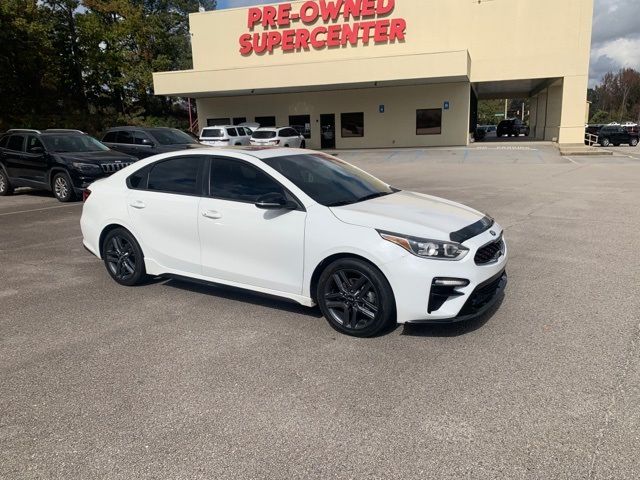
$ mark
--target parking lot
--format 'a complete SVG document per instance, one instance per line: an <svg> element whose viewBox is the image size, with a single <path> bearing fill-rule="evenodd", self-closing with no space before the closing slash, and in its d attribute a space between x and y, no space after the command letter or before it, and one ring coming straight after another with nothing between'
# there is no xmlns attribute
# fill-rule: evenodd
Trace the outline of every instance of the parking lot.
<svg viewBox="0 0 640 480"><path fill-rule="evenodd" d="M0 202L0 478L15 479L249 479L258 478L547 479L634 479L640 477L640 262L640 150L621 147L611 156L561 158L552 145L534 142L525 144L476 144L469 148L345 151L337 154L400 188L438 195L473 206L494 216L505 228L510 248L509 286L499 309L472 323L449 326L405 326L374 339L360 340L340 335L331 329L318 310L227 288L207 287L175 281L157 281L139 288L122 288L110 279L100 261L83 250L79 222L82 204L59 204L50 194L24 191Z"/></svg>

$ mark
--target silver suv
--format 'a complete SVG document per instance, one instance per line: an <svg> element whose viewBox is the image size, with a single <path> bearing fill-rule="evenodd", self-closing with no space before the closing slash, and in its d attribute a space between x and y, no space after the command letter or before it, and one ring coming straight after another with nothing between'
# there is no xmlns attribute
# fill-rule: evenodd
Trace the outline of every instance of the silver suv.
<svg viewBox="0 0 640 480"><path fill-rule="evenodd" d="M254 131L251 137L251 145L258 146L274 146L298 148L306 148L306 144L304 136L299 133L294 127L264 127Z"/></svg>
<svg viewBox="0 0 640 480"><path fill-rule="evenodd" d="M213 126L213 127L204 127L199 138L200 143L211 146L231 146L250 145L250 138L251 134L249 130L241 126Z"/></svg>

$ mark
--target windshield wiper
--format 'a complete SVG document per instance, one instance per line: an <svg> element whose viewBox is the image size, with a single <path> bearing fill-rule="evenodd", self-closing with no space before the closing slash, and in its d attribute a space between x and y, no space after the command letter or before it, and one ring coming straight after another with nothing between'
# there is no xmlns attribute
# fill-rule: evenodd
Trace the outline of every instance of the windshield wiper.
<svg viewBox="0 0 640 480"><path fill-rule="evenodd" d="M378 198L396 193L396 191L392 191L388 192L379 192L365 196L356 200L350 200L338 202L333 203L328 205L328 207L336 207L350 205Z"/></svg>

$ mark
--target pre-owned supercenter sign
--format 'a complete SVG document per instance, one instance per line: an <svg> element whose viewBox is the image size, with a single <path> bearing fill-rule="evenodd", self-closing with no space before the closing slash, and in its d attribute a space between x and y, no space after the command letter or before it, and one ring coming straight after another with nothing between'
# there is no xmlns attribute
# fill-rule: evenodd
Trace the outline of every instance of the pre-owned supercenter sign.
<svg viewBox="0 0 640 480"><path fill-rule="evenodd" d="M251 33L245 33L239 37L240 53L244 55L270 53L278 49L286 52L336 47L391 43L404 40L406 32L406 20L402 18L391 18L395 7L395 0L320 0L303 2L296 10L291 3L283 3L276 6L254 7L248 9L247 27ZM255 32L256 28L264 31Z"/></svg>

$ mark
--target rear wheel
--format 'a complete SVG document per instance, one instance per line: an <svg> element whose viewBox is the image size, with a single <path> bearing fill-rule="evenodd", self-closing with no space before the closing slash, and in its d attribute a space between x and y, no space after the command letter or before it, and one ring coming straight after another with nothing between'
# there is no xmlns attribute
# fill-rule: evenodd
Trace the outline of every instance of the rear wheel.
<svg viewBox="0 0 640 480"><path fill-rule="evenodd" d="M130 232L123 228L116 228L108 233L103 241L102 251L104 262L108 272L113 279L118 283L125 286L133 286L142 283L146 277L146 272L144 262L144 255L138 243Z"/></svg>
<svg viewBox="0 0 640 480"><path fill-rule="evenodd" d="M610 140L608 138L604 138L603 140L602 138L601 145L604 147L609 147L611 144Z"/></svg>
<svg viewBox="0 0 640 480"><path fill-rule="evenodd" d="M5 172L1 167L0 169L0 196L7 196L12 194L13 192L13 188L10 183L8 177Z"/></svg>
<svg viewBox="0 0 640 480"><path fill-rule="evenodd" d="M357 259L341 259L332 263L323 271L318 282L317 297L320 308L323 314L333 328L342 333L357 337L370 337L379 333L387 327L394 321L395 307L395 302L392 290L384 275L376 268L364 261Z"/></svg>
<svg viewBox="0 0 640 480"><path fill-rule="evenodd" d="M631 140L629 144L632 147L636 147L638 144L638 139L634 138L632 139Z"/></svg>
<svg viewBox="0 0 640 480"><path fill-rule="evenodd" d="M53 177L52 184L52 189L55 196L60 202L70 202L75 199L75 195L72 183L67 173L58 173Z"/></svg>

